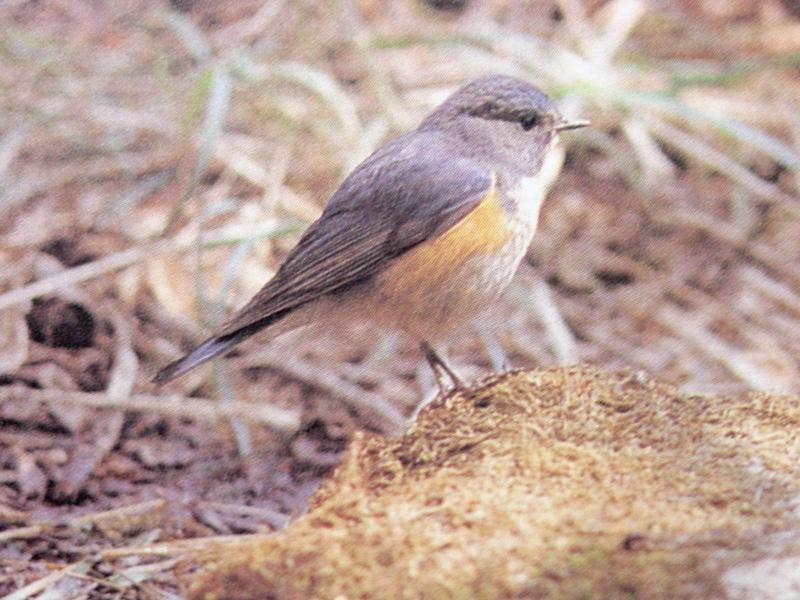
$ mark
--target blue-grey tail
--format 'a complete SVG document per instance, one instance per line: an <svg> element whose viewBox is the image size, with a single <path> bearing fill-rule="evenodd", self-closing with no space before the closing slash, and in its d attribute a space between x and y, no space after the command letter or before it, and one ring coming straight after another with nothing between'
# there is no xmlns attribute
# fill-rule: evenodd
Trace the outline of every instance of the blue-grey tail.
<svg viewBox="0 0 800 600"><path fill-rule="evenodd" d="M278 313L226 334L215 336L207 339L183 357L169 364L158 372L152 380L153 383L162 384L181 376L207 361L224 353L251 336L265 328L280 318L286 313Z"/></svg>
<svg viewBox="0 0 800 600"><path fill-rule="evenodd" d="M159 371L152 380L155 383L162 384L181 376L197 366L221 354L234 346L237 342L233 339L219 338L209 338L185 356L171 363Z"/></svg>

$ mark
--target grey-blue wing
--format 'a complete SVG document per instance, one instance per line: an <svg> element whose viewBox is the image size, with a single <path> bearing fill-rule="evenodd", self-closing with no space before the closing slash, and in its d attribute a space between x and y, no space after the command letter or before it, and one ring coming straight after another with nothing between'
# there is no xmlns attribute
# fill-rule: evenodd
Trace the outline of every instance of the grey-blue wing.
<svg viewBox="0 0 800 600"><path fill-rule="evenodd" d="M382 147L355 169L332 197L320 218L306 231L274 277L225 326L218 335L224 336L317 298L351 286L367 279L379 271L387 262L424 241L435 237L450 228L478 205L492 185L492 174L467 158L453 156L439 133L417 133L403 137Z"/></svg>

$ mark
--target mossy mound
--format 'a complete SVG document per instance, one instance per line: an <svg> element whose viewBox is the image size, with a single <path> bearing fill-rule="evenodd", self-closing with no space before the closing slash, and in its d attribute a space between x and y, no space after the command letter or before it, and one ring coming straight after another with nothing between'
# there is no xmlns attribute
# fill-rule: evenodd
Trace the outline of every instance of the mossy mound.
<svg viewBox="0 0 800 600"><path fill-rule="evenodd" d="M630 374L605 374L586 366L497 375L462 393L454 393L425 408L412 428L397 440L361 435L354 439L341 466L314 498L311 509L279 535L251 537L214 546L193 558L202 567L186 579L191 598L697 598L736 597L741 591L741 567L759 561L800 557L800 403L797 399L765 395L734 398L683 396L673 388Z"/></svg>

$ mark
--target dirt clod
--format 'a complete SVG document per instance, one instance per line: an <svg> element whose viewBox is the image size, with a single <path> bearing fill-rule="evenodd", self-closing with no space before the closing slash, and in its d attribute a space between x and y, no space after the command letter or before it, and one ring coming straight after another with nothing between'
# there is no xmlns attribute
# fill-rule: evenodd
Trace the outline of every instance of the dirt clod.
<svg viewBox="0 0 800 600"><path fill-rule="evenodd" d="M32 309L26 316L31 338L35 342L54 348L86 348L92 345L95 333L95 321L93 316L86 308L79 304L66 302L58 298L35 299Z"/></svg>
<svg viewBox="0 0 800 600"><path fill-rule="evenodd" d="M800 403L795 399L764 395L727 398L680 395L675 388L626 373L607 374L586 366L493 376L476 387L427 406L407 434L397 440L358 434L339 468L312 500L311 509L280 534L206 546L194 558L205 568L186 581L192 598L314 597L425 598L571 598L584 597L711 598L734 592L724 574L737 563L800 554L800 527L788 507L800 492L800 452L796 433L800 420ZM775 546L768 534L794 532L794 541Z"/></svg>

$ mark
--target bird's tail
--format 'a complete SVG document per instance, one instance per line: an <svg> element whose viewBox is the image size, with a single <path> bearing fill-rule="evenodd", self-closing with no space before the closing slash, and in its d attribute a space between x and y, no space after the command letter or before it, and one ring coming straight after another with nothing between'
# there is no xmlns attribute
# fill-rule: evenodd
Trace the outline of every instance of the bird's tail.
<svg viewBox="0 0 800 600"><path fill-rule="evenodd" d="M177 378L203 363L225 352L266 327L282 316L282 314L276 314L226 334L210 337L183 357L169 364L158 372L152 380L155 384L162 384Z"/></svg>

